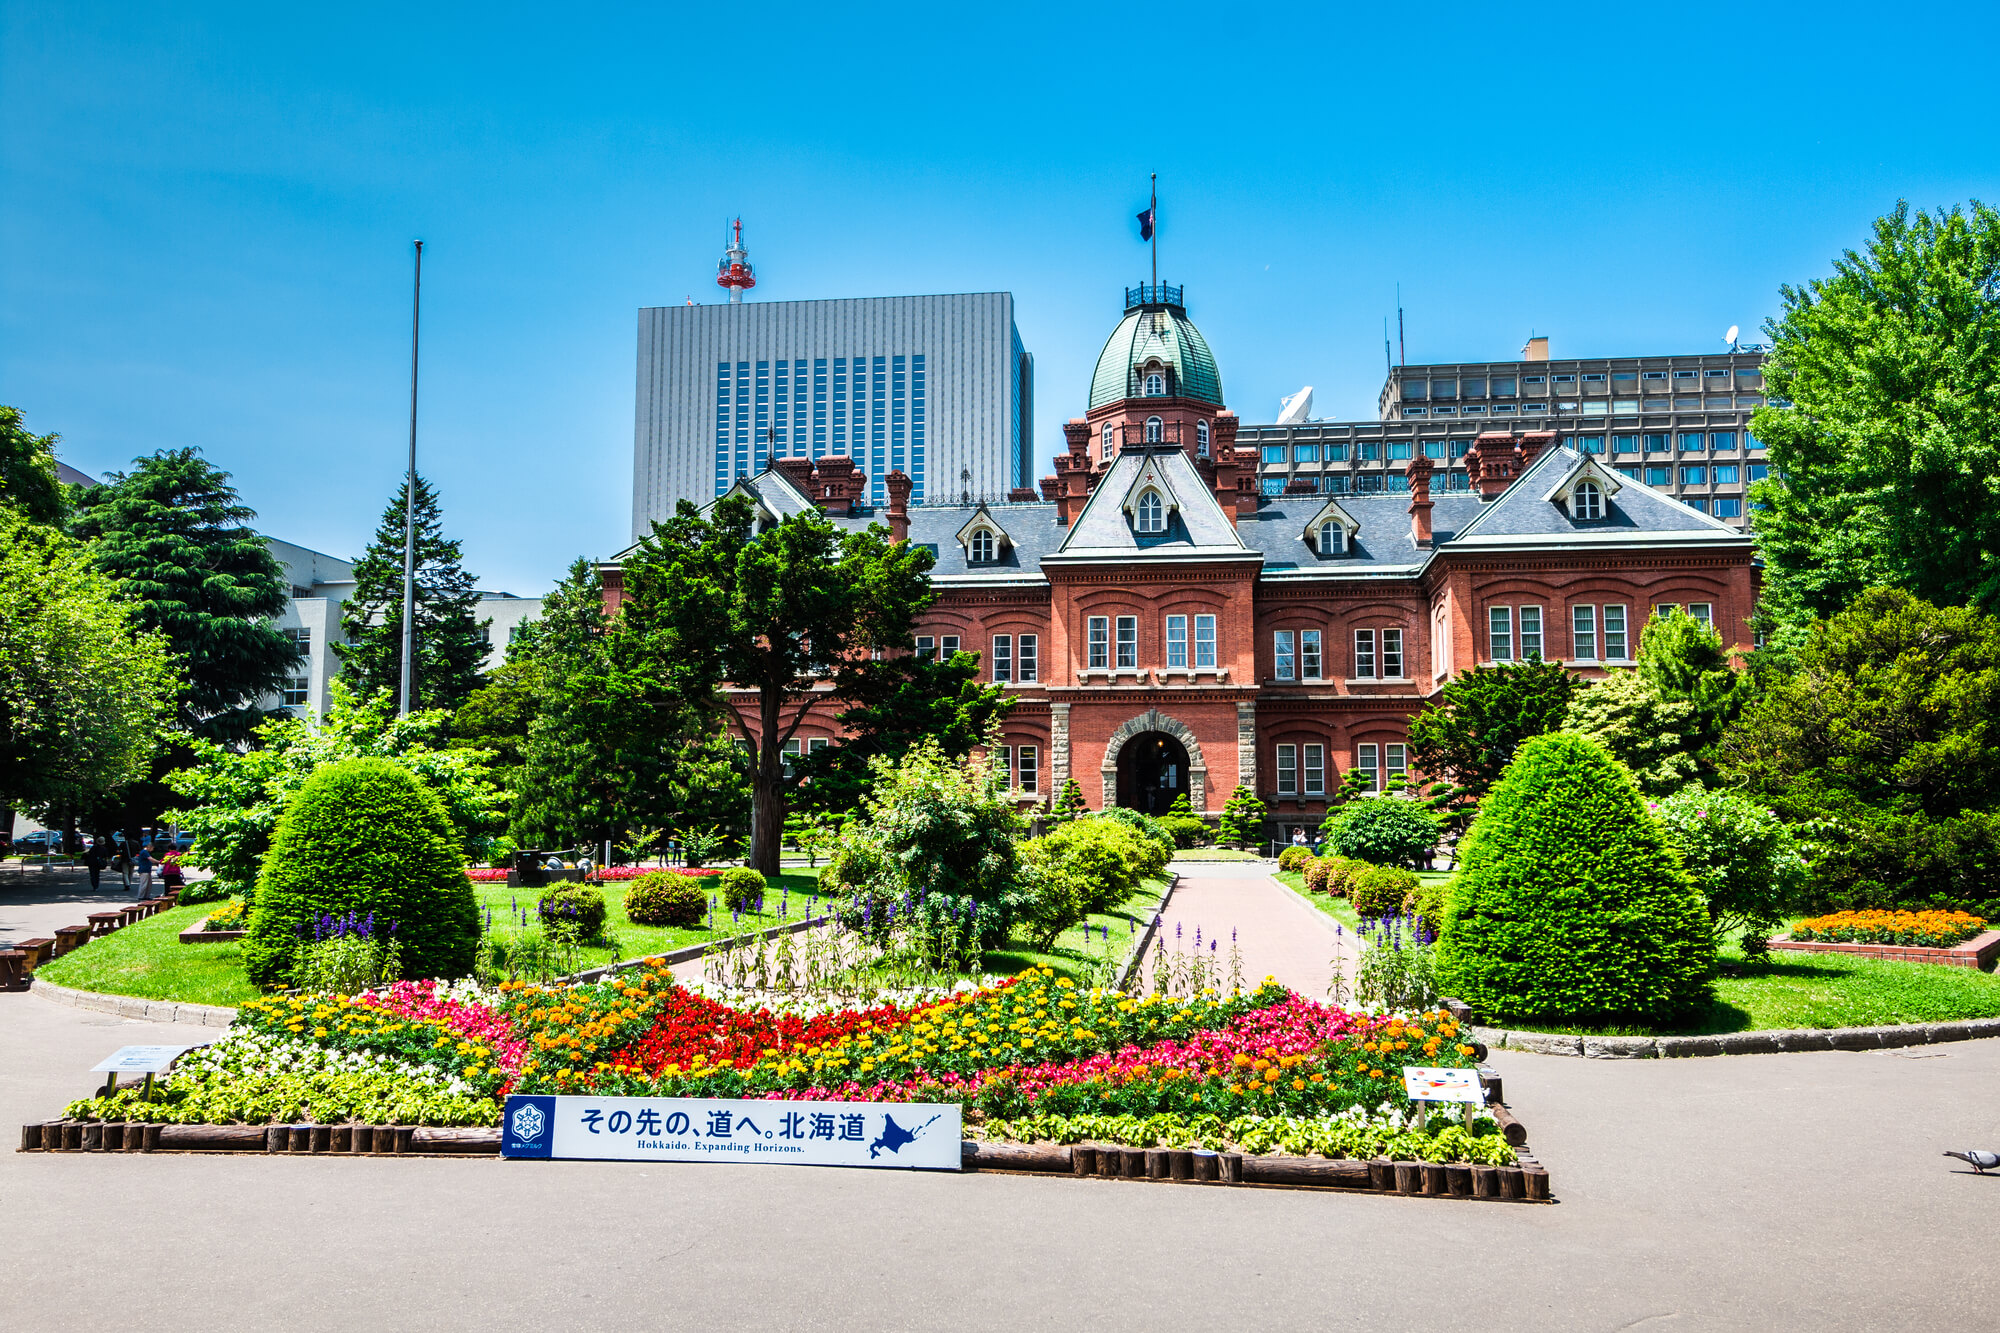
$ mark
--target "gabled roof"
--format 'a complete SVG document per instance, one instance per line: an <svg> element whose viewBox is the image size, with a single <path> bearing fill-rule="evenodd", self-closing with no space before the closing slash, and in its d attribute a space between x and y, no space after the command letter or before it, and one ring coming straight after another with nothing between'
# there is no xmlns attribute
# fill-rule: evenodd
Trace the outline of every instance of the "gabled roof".
<svg viewBox="0 0 2000 1333"><path fill-rule="evenodd" d="M1145 464L1134 471L1121 506L1128 520L1133 519L1139 499L1149 489L1158 491L1169 514L1180 509L1180 500L1164 467L1160 465L1157 454L1149 458Z"/></svg>
<svg viewBox="0 0 2000 1333"><path fill-rule="evenodd" d="M1156 450L1128 449L1121 452L1093 490L1082 511L1075 517L1053 558L1149 560L1230 557L1242 557L1251 553L1186 454L1176 447ZM1133 502L1147 477L1179 501L1164 534L1137 534L1125 508L1129 500Z"/></svg>
<svg viewBox="0 0 2000 1333"><path fill-rule="evenodd" d="M1750 546L1751 536L1634 480L1620 476L1616 502L1608 505L1605 519L1584 522L1571 518L1566 508L1545 498L1560 493L1562 479L1570 477L1588 457L1568 448L1553 448L1542 454L1497 498L1483 505L1477 517L1452 539L1453 549L1534 546L1568 548L1602 545L1674 545L1695 543Z"/></svg>
<svg viewBox="0 0 2000 1333"><path fill-rule="evenodd" d="M958 530L953 539L962 547L969 547L970 538L982 527L990 528L998 538L997 545L1002 551L1013 545L1013 541L1006 529L991 512L987 503L981 502L976 507L971 517Z"/></svg>
<svg viewBox="0 0 2000 1333"><path fill-rule="evenodd" d="M1546 502L1555 502L1573 489L1578 481L1587 477L1599 485L1607 499L1619 491L1627 479L1601 465L1594 456L1580 455L1577 462L1566 470L1559 472L1554 483L1543 497Z"/></svg>
<svg viewBox="0 0 2000 1333"><path fill-rule="evenodd" d="M1331 497L1307 520L1303 533L1308 546L1315 546L1317 530L1328 520L1339 522L1351 539L1360 528L1359 521L1342 506L1338 498Z"/></svg>

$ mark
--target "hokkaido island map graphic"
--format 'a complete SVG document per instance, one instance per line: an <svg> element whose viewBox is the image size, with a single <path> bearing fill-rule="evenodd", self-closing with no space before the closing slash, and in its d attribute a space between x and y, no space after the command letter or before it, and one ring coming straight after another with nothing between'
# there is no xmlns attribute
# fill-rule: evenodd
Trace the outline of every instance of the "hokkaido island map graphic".
<svg viewBox="0 0 2000 1333"><path fill-rule="evenodd" d="M935 1115L922 1124L910 1129L905 1129L896 1123L886 1112L883 1117L884 1125L881 1135L869 1146L870 1159L876 1158L880 1151L898 1152L905 1146L913 1142L940 1117Z"/></svg>

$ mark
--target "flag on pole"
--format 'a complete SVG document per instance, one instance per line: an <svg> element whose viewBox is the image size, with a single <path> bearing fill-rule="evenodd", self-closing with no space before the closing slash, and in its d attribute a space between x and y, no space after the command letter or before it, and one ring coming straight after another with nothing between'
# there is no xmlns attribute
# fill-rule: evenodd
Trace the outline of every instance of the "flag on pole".
<svg viewBox="0 0 2000 1333"><path fill-rule="evenodd" d="M1149 204L1148 208L1137 215L1140 228L1140 234L1142 241L1149 241L1153 238L1155 225L1156 204Z"/></svg>

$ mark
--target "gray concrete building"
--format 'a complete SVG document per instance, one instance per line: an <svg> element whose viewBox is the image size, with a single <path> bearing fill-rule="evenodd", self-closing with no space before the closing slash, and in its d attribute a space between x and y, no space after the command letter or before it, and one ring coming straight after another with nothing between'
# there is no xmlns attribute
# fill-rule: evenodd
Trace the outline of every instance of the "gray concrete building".
<svg viewBox="0 0 2000 1333"><path fill-rule="evenodd" d="M1370 421L1320 421L1241 427L1237 447L1257 449L1260 487L1267 495L1310 490L1331 494L1403 490L1408 462L1420 452L1436 465L1432 489L1465 490L1469 483L1463 459L1481 433L1554 432L1560 445L1603 457L1617 471L1737 527L1747 526L1747 486L1769 470L1761 444L1748 429L1751 412L1765 402L1761 348L1742 348L1711 354L1548 360L1546 338L1532 339L1519 361L1406 365L1391 370L1378 396L1378 418Z"/></svg>
<svg viewBox="0 0 2000 1333"><path fill-rule="evenodd" d="M1004 501L1013 490L1033 485L1033 363L1017 332L1011 293L990 293L654 307L639 310L632 532L637 541L684 498L703 505L782 458L851 457L868 480L863 503L886 505L885 477L899 469L914 479L912 502Z"/></svg>

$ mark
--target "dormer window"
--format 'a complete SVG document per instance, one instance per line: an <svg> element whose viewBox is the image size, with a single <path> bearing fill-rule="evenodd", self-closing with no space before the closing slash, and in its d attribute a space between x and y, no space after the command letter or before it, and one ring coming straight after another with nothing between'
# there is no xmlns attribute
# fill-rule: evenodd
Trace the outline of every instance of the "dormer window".
<svg viewBox="0 0 2000 1333"><path fill-rule="evenodd" d="M1604 514L1604 495L1602 489L1593 481L1585 479L1578 482L1572 493L1572 517L1578 520L1600 520Z"/></svg>
<svg viewBox="0 0 2000 1333"><path fill-rule="evenodd" d="M1329 520L1320 525L1318 541L1318 553L1322 556L1331 556L1345 554L1346 548L1346 529L1336 521Z"/></svg>
<svg viewBox="0 0 2000 1333"><path fill-rule="evenodd" d="M1160 443L1163 439L1163 421L1157 417L1149 417L1145 424L1145 438L1148 443Z"/></svg>
<svg viewBox="0 0 2000 1333"><path fill-rule="evenodd" d="M1196 440L1198 456L1205 458L1209 456L1210 444L1210 426L1208 421L1202 419L1196 423Z"/></svg>
<svg viewBox="0 0 2000 1333"><path fill-rule="evenodd" d="M1135 512L1135 529L1142 534L1162 534L1166 528L1165 507L1159 493L1149 490L1140 497Z"/></svg>
<svg viewBox="0 0 2000 1333"><path fill-rule="evenodd" d="M1166 391L1164 375L1158 372L1150 372L1145 375L1144 382L1144 395L1150 397L1156 397L1165 396Z"/></svg>
<svg viewBox="0 0 2000 1333"><path fill-rule="evenodd" d="M996 542L993 532L987 529L981 529L972 535L969 550L970 563L992 563L995 559Z"/></svg>

